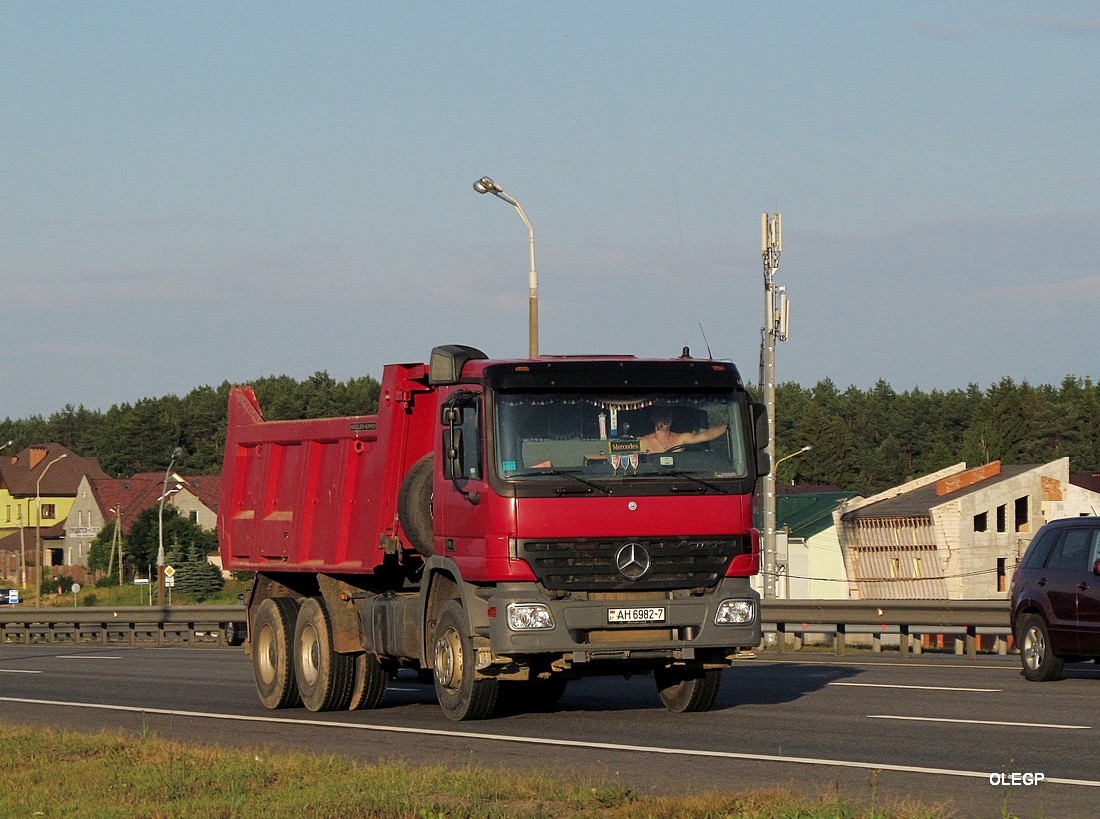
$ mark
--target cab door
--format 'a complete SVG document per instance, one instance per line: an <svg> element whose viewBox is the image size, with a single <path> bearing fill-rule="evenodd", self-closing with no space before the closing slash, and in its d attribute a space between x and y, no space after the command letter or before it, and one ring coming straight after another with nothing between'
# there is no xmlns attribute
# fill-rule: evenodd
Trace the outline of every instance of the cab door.
<svg viewBox="0 0 1100 819"><path fill-rule="evenodd" d="M436 471L433 498L433 512L436 523L436 555L454 560L458 565L465 579L476 580L485 575L486 534L488 527L487 514L495 507L490 498L484 469L481 395L464 389L453 395L443 406L440 431L441 449L438 458L440 466Z"/></svg>

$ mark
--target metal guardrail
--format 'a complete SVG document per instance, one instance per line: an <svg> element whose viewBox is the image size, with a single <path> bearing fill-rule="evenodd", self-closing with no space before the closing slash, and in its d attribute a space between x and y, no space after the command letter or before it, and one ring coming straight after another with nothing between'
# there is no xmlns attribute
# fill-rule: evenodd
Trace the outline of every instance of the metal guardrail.
<svg viewBox="0 0 1100 819"><path fill-rule="evenodd" d="M935 636L937 643L952 644L955 653L975 658L985 637L992 645L992 650L999 654L1007 654L1011 635L1009 626L1010 604L1008 599L986 600L765 600L762 609L765 635L775 634L776 648L781 654L788 649L788 641L800 647L806 635L824 634L838 656L844 655L849 647L849 637L859 635L860 641L869 642L873 651L881 651L884 637L891 643L896 639L900 655L922 653L924 635Z"/></svg>
<svg viewBox="0 0 1100 819"><path fill-rule="evenodd" d="M0 644L63 643L97 643L103 645L142 645L200 647L235 644L243 639L246 610L242 605L226 606L116 607L73 607L33 608L20 605L0 606Z"/></svg>
<svg viewBox="0 0 1100 819"><path fill-rule="evenodd" d="M1008 652L1009 622L1009 600L767 600L762 606L766 647L783 653L801 648L811 635L817 636L840 657L858 642L869 644L872 651L881 651L885 641L891 648L895 640L901 656L923 651L922 636L935 635L936 643L952 644L956 653L976 657L984 637L1000 655ZM21 605L0 606L0 643L97 643L105 645L142 645L204 647L239 643L244 637L245 608L241 605L219 606L29 608Z"/></svg>

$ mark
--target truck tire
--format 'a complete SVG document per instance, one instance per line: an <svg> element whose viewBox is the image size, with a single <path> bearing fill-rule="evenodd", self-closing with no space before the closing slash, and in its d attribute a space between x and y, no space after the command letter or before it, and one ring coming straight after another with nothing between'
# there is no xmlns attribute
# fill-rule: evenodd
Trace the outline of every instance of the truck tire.
<svg viewBox="0 0 1100 819"><path fill-rule="evenodd" d="M232 646L238 646L243 644L247 635L247 626L244 622L229 621L224 624L223 629L224 640L227 645Z"/></svg>
<svg viewBox="0 0 1100 819"><path fill-rule="evenodd" d="M656 669L654 676L659 695L664 705L669 711L678 713L693 712L703 712L710 709L716 697L721 681L721 669L699 669L675 667L666 669Z"/></svg>
<svg viewBox="0 0 1100 819"><path fill-rule="evenodd" d="M348 710L364 710L377 708L382 702L385 696L387 684L387 673L378 660L377 655L370 653L362 653L354 656L354 680Z"/></svg>
<svg viewBox="0 0 1100 819"><path fill-rule="evenodd" d="M302 602L294 631L294 670L301 699L307 709L314 712L345 709L350 702L354 678L354 655L337 653L333 647L331 622L321 598L311 597Z"/></svg>
<svg viewBox="0 0 1100 819"><path fill-rule="evenodd" d="M264 599L257 608L252 622L253 636L252 660L257 690L261 702L268 710L292 707L301 704L295 677L292 657L293 638L298 607L293 599L284 596Z"/></svg>
<svg viewBox="0 0 1100 819"><path fill-rule="evenodd" d="M1064 659L1053 655L1047 624L1044 618L1037 614L1026 614L1020 621L1018 642L1024 677L1030 681L1043 682L1057 679L1061 676L1064 666Z"/></svg>
<svg viewBox="0 0 1100 819"><path fill-rule="evenodd" d="M434 682L437 699L445 715L455 721L484 719L491 716L496 706L499 686L497 679L476 679L474 666L476 657L465 612L458 601L452 600L445 604L438 619L433 642Z"/></svg>
<svg viewBox="0 0 1100 819"><path fill-rule="evenodd" d="M415 462L406 475L401 485L398 498L398 514L403 530L418 553L425 557L432 556L434 549L432 503L434 464L434 455L429 453Z"/></svg>

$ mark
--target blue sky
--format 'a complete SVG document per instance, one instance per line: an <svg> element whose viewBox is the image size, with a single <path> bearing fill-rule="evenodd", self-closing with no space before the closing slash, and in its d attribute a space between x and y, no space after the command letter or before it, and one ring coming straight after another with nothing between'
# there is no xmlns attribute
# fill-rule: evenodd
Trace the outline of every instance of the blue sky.
<svg viewBox="0 0 1100 819"><path fill-rule="evenodd" d="M678 355L683 346L737 362L748 381L756 381L763 308L759 213L782 211L785 245L777 280L792 298L791 338L777 350L777 379L811 386L823 378L865 389L882 379L898 390L988 386L1004 377L1057 385L1067 375L1100 379L1090 312L1100 300L1100 18L1095 3L344 3L5 3L0 46L0 316L3 322L0 417L47 415L69 404L94 408L265 375L379 376L384 362L423 360L435 343L467 343L501 358L527 351L527 233L514 208L472 190L473 180L488 174L521 202L535 229L543 353Z"/></svg>

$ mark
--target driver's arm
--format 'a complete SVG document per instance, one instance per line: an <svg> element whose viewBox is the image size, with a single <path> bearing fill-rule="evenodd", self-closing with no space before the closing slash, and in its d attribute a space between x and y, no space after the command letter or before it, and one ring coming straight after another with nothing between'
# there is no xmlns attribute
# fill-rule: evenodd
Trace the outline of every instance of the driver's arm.
<svg viewBox="0 0 1100 819"><path fill-rule="evenodd" d="M711 427L701 432L682 433L680 437L680 443L684 445L709 442L723 435L728 430L728 425L725 424Z"/></svg>

